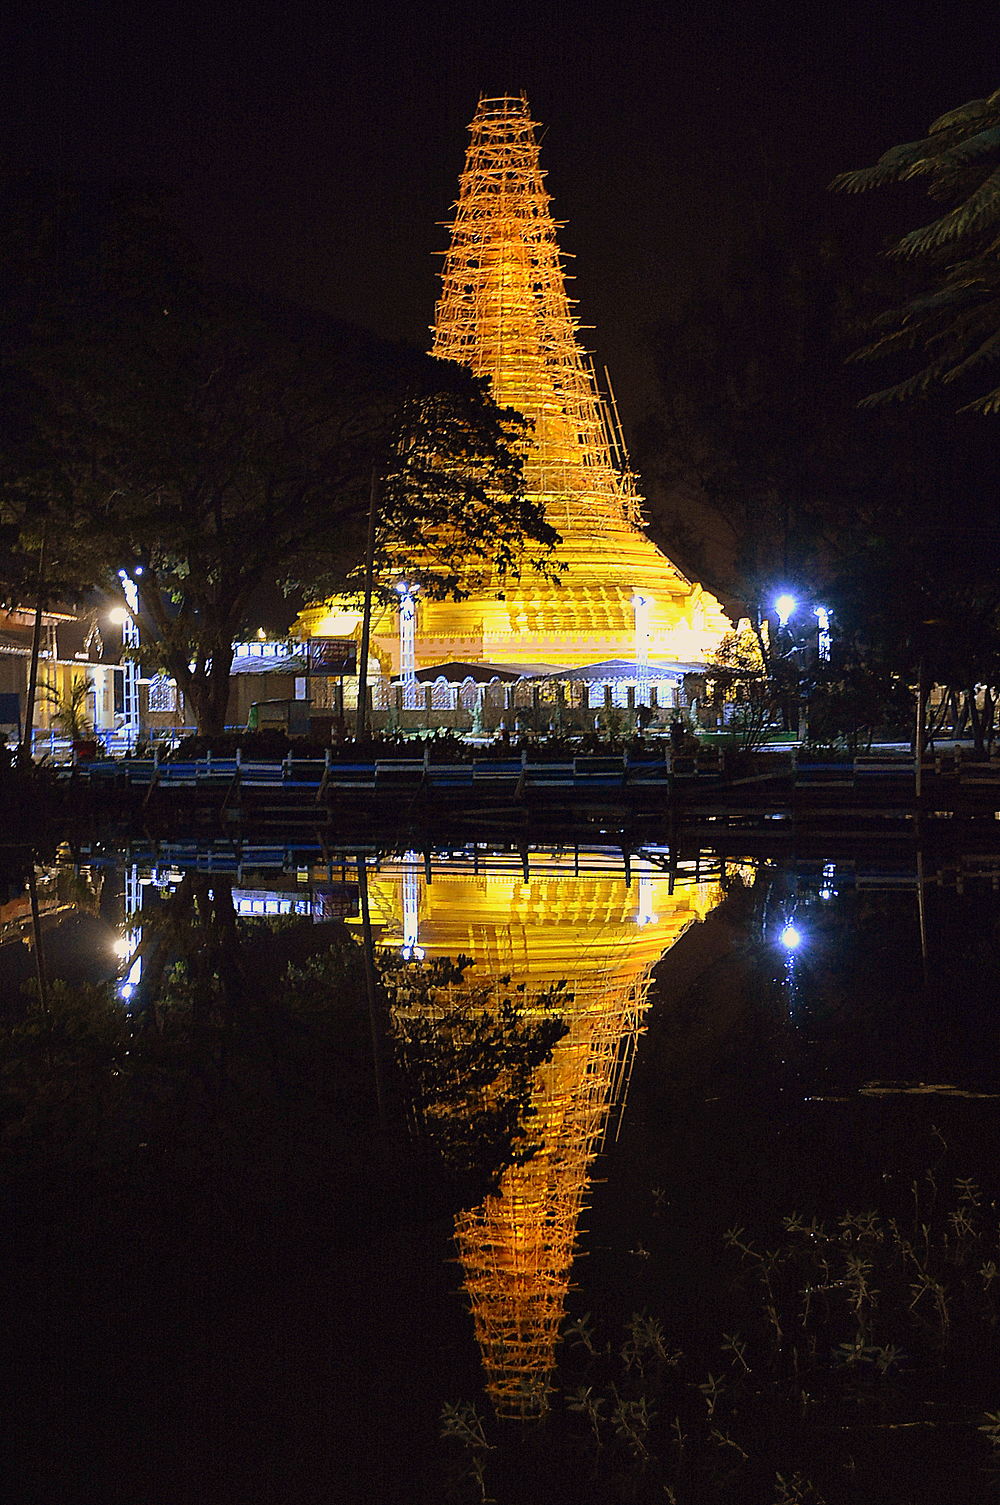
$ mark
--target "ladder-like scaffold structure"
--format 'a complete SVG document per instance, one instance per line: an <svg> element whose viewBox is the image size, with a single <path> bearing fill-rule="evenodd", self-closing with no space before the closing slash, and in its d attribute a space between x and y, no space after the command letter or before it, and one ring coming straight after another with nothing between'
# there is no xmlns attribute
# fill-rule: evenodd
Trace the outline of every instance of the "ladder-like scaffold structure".
<svg viewBox="0 0 1000 1505"><path fill-rule="evenodd" d="M608 428L591 371L579 343L553 220L532 119L524 98L481 99L475 116L444 268L442 294L437 308L432 353L468 366L477 374L489 376L496 401L529 417L535 427L526 465L530 491L544 501L549 520L563 535L596 538L643 522L631 476L622 476L612 462Z"/></svg>
<svg viewBox="0 0 1000 1505"><path fill-rule="evenodd" d="M537 995L563 980L570 999L560 1009L569 1030L536 1074L529 1133L541 1146L532 1158L503 1172L498 1193L456 1220L456 1240L486 1378L486 1389L499 1416L527 1417L545 1410L591 1165L600 1148L611 1108L622 1099L643 1018L652 967L694 921L705 916L722 898L717 882L679 882L671 895L666 881L640 876L629 887L623 876L573 871L572 860L555 859L551 871L522 880L509 874L459 874L436 870L431 884L414 864L387 865L371 881L372 913L381 916L383 942L395 931L411 945L416 917L423 957L471 955L470 988L501 978L525 984L524 1009L529 1012ZM496 993L511 996L510 985Z"/></svg>
<svg viewBox="0 0 1000 1505"><path fill-rule="evenodd" d="M570 1032L555 1048L552 1061L538 1071L530 1133L542 1143L534 1157L505 1171L499 1194L456 1219L456 1240L486 1377L486 1388L498 1416L527 1417L545 1409L570 1279L581 1213L586 1205L589 1169L598 1151L616 1086L628 1075L621 1067L635 1051L649 984L648 976L633 981L599 972L570 984L574 995L565 1016Z"/></svg>
<svg viewBox="0 0 1000 1505"><path fill-rule="evenodd" d="M703 663L729 626L717 601L687 580L642 531L641 505L617 424L599 395L591 364L580 342L542 172L535 125L524 97L481 98L474 120L451 231L433 334L432 354L459 362L491 380L495 400L522 413L534 425L525 456L525 484L563 538L555 556L564 573L556 583L528 574L498 593L478 586L464 603L423 603L418 633L420 662L477 656L487 661L576 665L638 656L636 598L643 598L644 651L652 661Z"/></svg>

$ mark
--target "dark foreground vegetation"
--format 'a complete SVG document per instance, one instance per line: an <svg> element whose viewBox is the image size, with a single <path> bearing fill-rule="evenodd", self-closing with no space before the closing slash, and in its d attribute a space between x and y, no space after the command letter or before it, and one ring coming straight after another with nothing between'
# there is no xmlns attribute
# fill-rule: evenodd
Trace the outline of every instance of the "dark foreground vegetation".
<svg viewBox="0 0 1000 1505"><path fill-rule="evenodd" d="M86 1499L179 1502L353 1498L363 1479L378 1499L403 1499L417 1438L433 1439L437 1399L425 1381L439 1349L457 1379L464 1321L446 1261L454 1212L483 1198L506 1163L532 1152L527 1094L534 1068L564 1031L555 1004L533 1024L521 1019L515 1000L464 982L465 963L381 967L373 1014L367 1002L362 950L340 924L236 922L228 880L191 877L165 904L147 933L144 982L127 1011L110 984L49 979L3 999L0 1180L9 1255L10 1497L26 1503ZM434 1032L420 1025L434 999L458 988ZM403 995L414 1017L393 1029L387 1004Z"/></svg>
<svg viewBox="0 0 1000 1505"><path fill-rule="evenodd" d="M762 912L758 894L737 894L660 963L660 1006L650 1016L619 1138L608 1148L570 1304L548 1416L523 1426L496 1423L473 1391L451 1393L439 1421L455 1501L526 1505L539 1499L615 1505L666 1500L681 1505L922 1505L995 1499L997 1483L998 1213L995 997L997 905L986 892L934 905L931 967L925 981L913 939L912 897L855 894L833 911L821 901L798 916L811 944L790 975L749 914ZM940 1074L929 1081L962 1084L968 1095L915 1089L930 1060Z"/></svg>

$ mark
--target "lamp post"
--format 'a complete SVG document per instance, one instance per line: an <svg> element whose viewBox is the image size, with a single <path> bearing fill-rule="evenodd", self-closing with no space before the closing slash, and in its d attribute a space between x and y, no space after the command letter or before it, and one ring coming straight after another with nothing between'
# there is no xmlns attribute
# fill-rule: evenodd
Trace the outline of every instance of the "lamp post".
<svg viewBox="0 0 1000 1505"><path fill-rule="evenodd" d="M785 659L794 671L799 724L798 735L800 741L806 740L808 728L805 703L801 699L801 669L811 661L812 648L809 631L801 623L798 629L788 626L803 605L791 592L784 590L775 597L772 608L777 619L778 629L775 638L777 657ZM830 608L815 603L806 609L816 620L816 659L820 664L830 661L832 637Z"/></svg>
<svg viewBox="0 0 1000 1505"><path fill-rule="evenodd" d="M803 708L800 702L799 674L794 652L794 634L788 625L799 605L797 598L786 589L779 592L772 601L771 608L778 622L772 637L768 623L767 653L765 663L771 681L778 691L783 731L790 731L793 727L793 716L797 716L799 741L803 740Z"/></svg>
<svg viewBox="0 0 1000 1505"><path fill-rule="evenodd" d="M403 581L396 584L395 589L399 597L400 674L403 687L409 687L416 684L415 641L416 598L420 586Z"/></svg>
<svg viewBox="0 0 1000 1505"><path fill-rule="evenodd" d="M648 665L649 659L649 639L648 622L649 608L651 604L650 598L637 592L632 595L632 602L634 613L634 628L635 640L634 655L636 664Z"/></svg>
<svg viewBox="0 0 1000 1505"><path fill-rule="evenodd" d="M138 589L135 582L125 570L119 570L118 577L121 583L128 610L119 609L120 615L115 613L115 619L120 621L122 629L123 669L123 715L122 730L128 749L133 751L140 732L139 667L137 655L140 644L140 636L137 618L139 610Z"/></svg>

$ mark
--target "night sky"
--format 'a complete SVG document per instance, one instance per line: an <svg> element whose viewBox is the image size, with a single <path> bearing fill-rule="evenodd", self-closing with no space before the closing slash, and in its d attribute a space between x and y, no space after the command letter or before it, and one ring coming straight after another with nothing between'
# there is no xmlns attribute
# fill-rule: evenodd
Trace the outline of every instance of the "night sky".
<svg viewBox="0 0 1000 1505"><path fill-rule="evenodd" d="M524 91L546 131L542 155L565 250L575 255L575 294L599 362L610 365L628 431L651 399L646 333L659 315L717 275L745 224L791 202L807 215L838 215L876 245L903 206L826 195L834 172L869 162L889 144L918 135L937 113L997 86L997 11L992 5L846 3L773 5L518 4L473 0L467 4L271 4L84 4L7 10L0 161L91 175L109 172L155 178L172 189L171 212L215 273L293 298L387 334L426 344L437 291L437 261L478 94Z"/></svg>

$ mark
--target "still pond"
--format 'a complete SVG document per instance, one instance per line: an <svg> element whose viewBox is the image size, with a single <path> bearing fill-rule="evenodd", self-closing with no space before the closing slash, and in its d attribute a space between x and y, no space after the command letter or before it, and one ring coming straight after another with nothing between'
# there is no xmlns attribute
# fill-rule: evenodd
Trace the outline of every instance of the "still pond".
<svg viewBox="0 0 1000 1505"><path fill-rule="evenodd" d="M15 1501L227 1502L579 1501L920 1502L990 1499L1000 1453L996 1294L1000 862L902 856L886 864L848 852L810 864L671 858L667 848L508 848L500 842L416 853L272 846L233 851L189 842L149 848L63 850L36 860L33 905L24 861L11 856L0 933L5 1038L2 1196L8 1230Z"/></svg>

